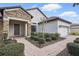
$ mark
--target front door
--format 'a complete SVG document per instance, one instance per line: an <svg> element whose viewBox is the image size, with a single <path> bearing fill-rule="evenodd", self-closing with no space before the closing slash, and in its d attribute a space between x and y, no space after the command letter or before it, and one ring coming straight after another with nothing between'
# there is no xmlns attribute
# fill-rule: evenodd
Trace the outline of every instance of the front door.
<svg viewBox="0 0 79 59"><path fill-rule="evenodd" d="M14 35L20 35L20 24L14 24Z"/></svg>

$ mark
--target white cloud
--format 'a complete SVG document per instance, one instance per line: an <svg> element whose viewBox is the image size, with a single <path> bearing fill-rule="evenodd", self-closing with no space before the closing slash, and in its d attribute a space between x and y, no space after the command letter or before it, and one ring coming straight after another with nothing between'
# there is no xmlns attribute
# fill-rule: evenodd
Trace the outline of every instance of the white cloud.
<svg viewBox="0 0 79 59"><path fill-rule="evenodd" d="M54 11L59 9L63 7L58 4L48 4L41 7L41 9L45 11L50 11L54 10Z"/></svg>
<svg viewBox="0 0 79 59"><path fill-rule="evenodd" d="M72 11L66 11L62 13L58 16L64 17L62 16L74 17L78 16L76 12Z"/></svg>

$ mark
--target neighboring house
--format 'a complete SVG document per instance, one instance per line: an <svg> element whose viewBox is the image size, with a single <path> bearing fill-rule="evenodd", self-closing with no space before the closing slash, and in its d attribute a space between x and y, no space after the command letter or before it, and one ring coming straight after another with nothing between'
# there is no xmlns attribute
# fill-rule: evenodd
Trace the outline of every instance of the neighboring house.
<svg viewBox="0 0 79 59"><path fill-rule="evenodd" d="M39 8L33 8L25 10L30 13L33 17L31 21L32 22L32 26L33 30L35 28L37 29L34 31L38 32L38 23L42 21L43 21L44 18L44 20L48 18L47 17ZM35 24L36 24L36 25L35 26Z"/></svg>
<svg viewBox="0 0 79 59"><path fill-rule="evenodd" d="M72 24L71 27L71 32L78 32L79 34L79 24Z"/></svg>
<svg viewBox="0 0 79 59"><path fill-rule="evenodd" d="M63 37L69 34L70 32L70 26L71 22L64 20L58 17L50 17L45 21L44 22L44 27L43 25L44 29L43 31L46 33L59 33L61 37ZM39 32L42 32L42 22L39 22L38 29L39 27Z"/></svg>
<svg viewBox="0 0 79 59"><path fill-rule="evenodd" d="M31 36L31 22L32 16L26 11L21 7L20 6L17 6L13 7L4 7L2 8L1 6L0 11L0 34L7 33L8 34L8 38L16 36L29 36L27 37Z"/></svg>

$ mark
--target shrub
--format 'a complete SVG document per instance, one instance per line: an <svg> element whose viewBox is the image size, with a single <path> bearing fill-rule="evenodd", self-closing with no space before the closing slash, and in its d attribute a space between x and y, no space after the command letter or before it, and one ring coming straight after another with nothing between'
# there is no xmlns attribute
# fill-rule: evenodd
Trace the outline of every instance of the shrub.
<svg viewBox="0 0 79 59"><path fill-rule="evenodd" d="M40 44L44 44L45 43L45 39L44 38L40 38L38 42Z"/></svg>
<svg viewBox="0 0 79 59"><path fill-rule="evenodd" d="M71 35L75 35L75 33L71 33Z"/></svg>
<svg viewBox="0 0 79 59"><path fill-rule="evenodd" d="M32 32L31 35L33 36L37 36L37 32Z"/></svg>
<svg viewBox="0 0 79 59"><path fill-rule="evenodd" d="M5 45L3 39L1 39L0 42L0 48L4 47Z"/></svg>
<svg viewBox="0 0 79 59"><path fill-rule="evenodd" d="M71 35L79 35L79 32L72 32Z"/></svg>
<svg viewBox="0 0 79 59"><path fill-rule="evenodd" d="M38 33L38 37L42 37L41 38L43 37L43 33Z"/></svg>
<svg viewBox="0 0 79 59"><path fill-rule="evenodd" d="M48 38L51 36L47 33L43 34L46 36L43 37Z"/></svg>
<svg viewBox="0 0 79 59"><path fill-rule="evenodd" d="M67 46L68 50L70 54L75 56L79 56L79 44L75 43L68 43Z"/></svg>
<svg viewBox="0 0 79 59"><path fill-rule="evenodd" d="M55 34L52 34L51 38L52 36L52 40L55 40L59 39L60 35L57 33L53 33Z"/></svg>
<svg viewBox="0 0 79 59"><path fill-rule="evenodd" d="M76 43L79 43L79 38L76 38L77 39L73 41Z"/></svg>
<svg viewBox="0 0 79 59"><path fill-rule="evenodd" d="M19 56L24 55L24 44L20 43L12 43L14 44L9 44L2 48L0 48L0 55L3 56Z"/></svg>
<svg viewBox="0 0 79 59"><path fill-rule="evenodd" d="M50 38L46 38L47 43L48 41L52 41L52 39Z"/></svg>
<svg viewBox="0 0 79 59"><path fill-rule="evenodd" d="M31 39L35 41L38 41L39 40L38 36L31 36Z"/></svg>
<svg viewBox="0 0 79 59"><path fill-rule="evenodd" d="M52 40L57 40L57 37L54 35L52 35Z"/></svg>
<svg viewBox="0 0 79 59"><path fill-rule="evenodd" d="M6 45L4 43L0 43L0 48L4 47Z"/></svg>
<svg viewBox="0 0 79 59"><path fill-rule="evenodd" d="M17 41L16 40L8 39L3 41L5 42L3 43L8 44L13 43L17 43Z"/></svg>
<svg viewBox="0 0 79 59"><path fill-rule="evenodd" d="M57 39L61 36L57 33L53 34L55 35Z"/></svg>
<svg viewBox="0 0 79 59"><path fill-rule="evenodd" d="M3 33L3 39L6 40L8 35L7 33Z"/></svg>

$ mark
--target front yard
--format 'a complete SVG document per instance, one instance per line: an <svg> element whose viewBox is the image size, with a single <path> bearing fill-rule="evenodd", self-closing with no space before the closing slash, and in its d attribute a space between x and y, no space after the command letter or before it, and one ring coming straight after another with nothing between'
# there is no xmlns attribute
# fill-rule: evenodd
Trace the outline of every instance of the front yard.
<svg viewBox="0 0 79 59"><path fill-rule="evenodd" d="M56 42L64 40L66 38L60 38L60 35L57 33L52 34L46 33L45 32L43 37L43 33L32 33L31 38L28 39L27 37L26 39L36 46L40 48L45 47L43 46L48 46L48 45L56 43Z"/></svg>
<svg viewBox="0 0 79 59"><path fill-rule="evenodd" d="M3 34L2 38L0 40L0 56L23 56L24 54L24 44L23 43L19 43L15 40L9 39L7 39L7 33Z"/></svg>

